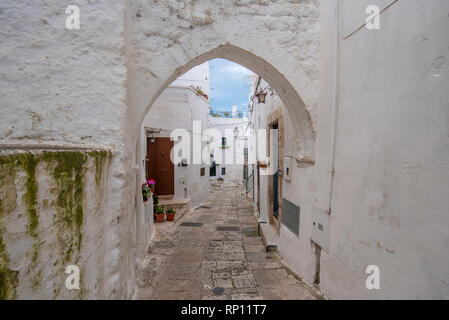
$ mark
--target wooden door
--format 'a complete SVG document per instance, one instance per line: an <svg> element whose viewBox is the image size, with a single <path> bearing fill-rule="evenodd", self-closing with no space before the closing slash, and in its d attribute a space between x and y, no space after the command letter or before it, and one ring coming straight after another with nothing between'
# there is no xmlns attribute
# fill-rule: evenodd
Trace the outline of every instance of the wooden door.
<svg viewBox="0 0 449 320"><path fill-rule="evenodd" d="M278 124L276 123L277 124L273 124L272 129L273 129L272 133L273 153L273 158L272 156L273 162L272 164L273 168L273 177L272 175L273 183L273 213L274 217L279 218L279 178L278 169L279 151L278 144L279 146L278 135Z"/></svg>
<svg viewBox="0 0 449 320"><path fill-rule="evenodd" d="M156 180L156 194L161 195L174 195L174 165L169 157L174 144L169 138L160 137L158 138L147 138L147 178Z"/></svg>

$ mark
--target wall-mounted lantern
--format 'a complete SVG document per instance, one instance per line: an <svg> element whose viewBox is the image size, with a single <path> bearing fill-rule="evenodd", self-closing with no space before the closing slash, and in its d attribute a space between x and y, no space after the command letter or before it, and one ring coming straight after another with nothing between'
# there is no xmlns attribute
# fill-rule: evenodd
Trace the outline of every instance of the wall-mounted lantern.
<svg viewBox="0 0 449 320"><path fill-rule="evenodd" d="M257 96L258 103L265 103L265 99L267 94L261 90L260 91L256 93L256 98Z"/></svg>
<svg viewBox="0 0 449 320"><path fill-rule="evenodd" d="M234 139L237 139L239 136L239 131L238 127L235 127L233 131L234 135Z"/></svg>

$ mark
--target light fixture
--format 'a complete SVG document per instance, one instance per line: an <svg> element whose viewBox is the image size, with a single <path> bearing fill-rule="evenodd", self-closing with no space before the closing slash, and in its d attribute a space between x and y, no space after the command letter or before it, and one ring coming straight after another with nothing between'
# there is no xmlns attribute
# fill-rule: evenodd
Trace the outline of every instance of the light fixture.
<svg viewBox="0 0 449 320"><path fill-rule="evenodd" d="M257 96L258 103L265 103L265 99L267 94L262 90L261 90L257 93L256 94L256 98Z"/></svg>
<svg viewBox="0 0 449 320"><path fill-rule="evenodd" d="M145 127L145 132L146 130L147 137L150 137L150 142L152 143L156 142L155 141L154 133L160 133L161 131L161 129L159 128L153 128Z"/></svg>
<svg viewBox="0 0 449 320"><path fill-rule="evenodd" d="M234 135L234 139L237 139L239 135L239 131L238 127L235 127L233 131Z"/></svg>

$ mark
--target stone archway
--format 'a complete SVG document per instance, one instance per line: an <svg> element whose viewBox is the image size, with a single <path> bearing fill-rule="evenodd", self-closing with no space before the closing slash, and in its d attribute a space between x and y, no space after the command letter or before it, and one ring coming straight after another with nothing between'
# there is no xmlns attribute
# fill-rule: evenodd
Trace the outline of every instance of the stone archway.
<svg viewBox="0 0 449 320"><path fill-rule="evenodd" d="M127 115L124 127L126 149L130 158L134 155L137 172L135 182L136 192L140 186L140 181L144 174L143 162L139 158L142 148L139 137L142 122L157 99L168 86L178 77L194 67L214 58L222 58L238 63L263 77L279 95L292 120L296 134L296 159L301 162L315 163L314 146L315 141L314 120L318 102L319 0L310 0L295 2L281 0L280 2L243 0L225 1L211 6L208 0L156 1L145 1L133 0L127 3L125 19L125 53L127 65ZM138 200L135 207L135 234L137 241L137 252L141 251L144 229L141 224L144 219L143 206Z"/></svg>
<svg viewBox="0 0 449 320"><path fill-rule="evenodd" d="M140 129L142 122L156 100L169 85L180 76L194 67L215 58L223 58L237 63L256 73L266 80L279 95L287 110L292 120L298 141L297 150L297 159L300 160L313 162L314 158L314 142L315 134L313 129L313 125L310 113L299 94L285 76L278 71L269 63L263 59L233 45L228 44L221 45L193 59L184 65L176 68L157 91L143 111L138 127Z"/></svg>
<svg viewBox="0 0 449 320"><path fill-rule="evenodd" d="M277 91L292 118L297 136L297 159L314 162L314 117L318 99L319 5L319 0L310 0L297 2L287 1L258 1L240 0L217 3L212 6L208 0L186 1L147 1L133 0L128 3L125 19L125 47L127 59L128 122L135 130L132 140L136 141L138 128L154 102L172 81L193 67L213 58L223 58L240 64L260 75Z"/></svg>

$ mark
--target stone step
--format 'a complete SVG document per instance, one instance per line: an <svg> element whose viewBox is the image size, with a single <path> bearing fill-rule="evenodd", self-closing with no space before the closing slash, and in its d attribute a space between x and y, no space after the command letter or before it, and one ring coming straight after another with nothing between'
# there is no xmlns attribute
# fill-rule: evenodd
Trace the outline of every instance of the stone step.
<svg viewBox="0 0 449 320"><path fill-rule="evenodd" d="M277 251L279 237L277 232L274 226L268 223L261 223L259 224L260 228L260 232L262 240L266 248L266 251Z"/></svg>
<svg viewBox="0 0 449 320"><path fill-rule="evenodd" d="M166 207L180 208L188 206L190 203L190 198L182 199L163 199L159 198L159 205L162 205Z"/></svg>
<svg viewBox="0 0 449 320"><path fill-rule="evenodd" d="M190 211L190 198L180 199L162 199L162 201L160 197L159 201L159 205L163 205L166 208L172 208L176 211L175 218L175 222L181 218L184 214Z"/></svg>

